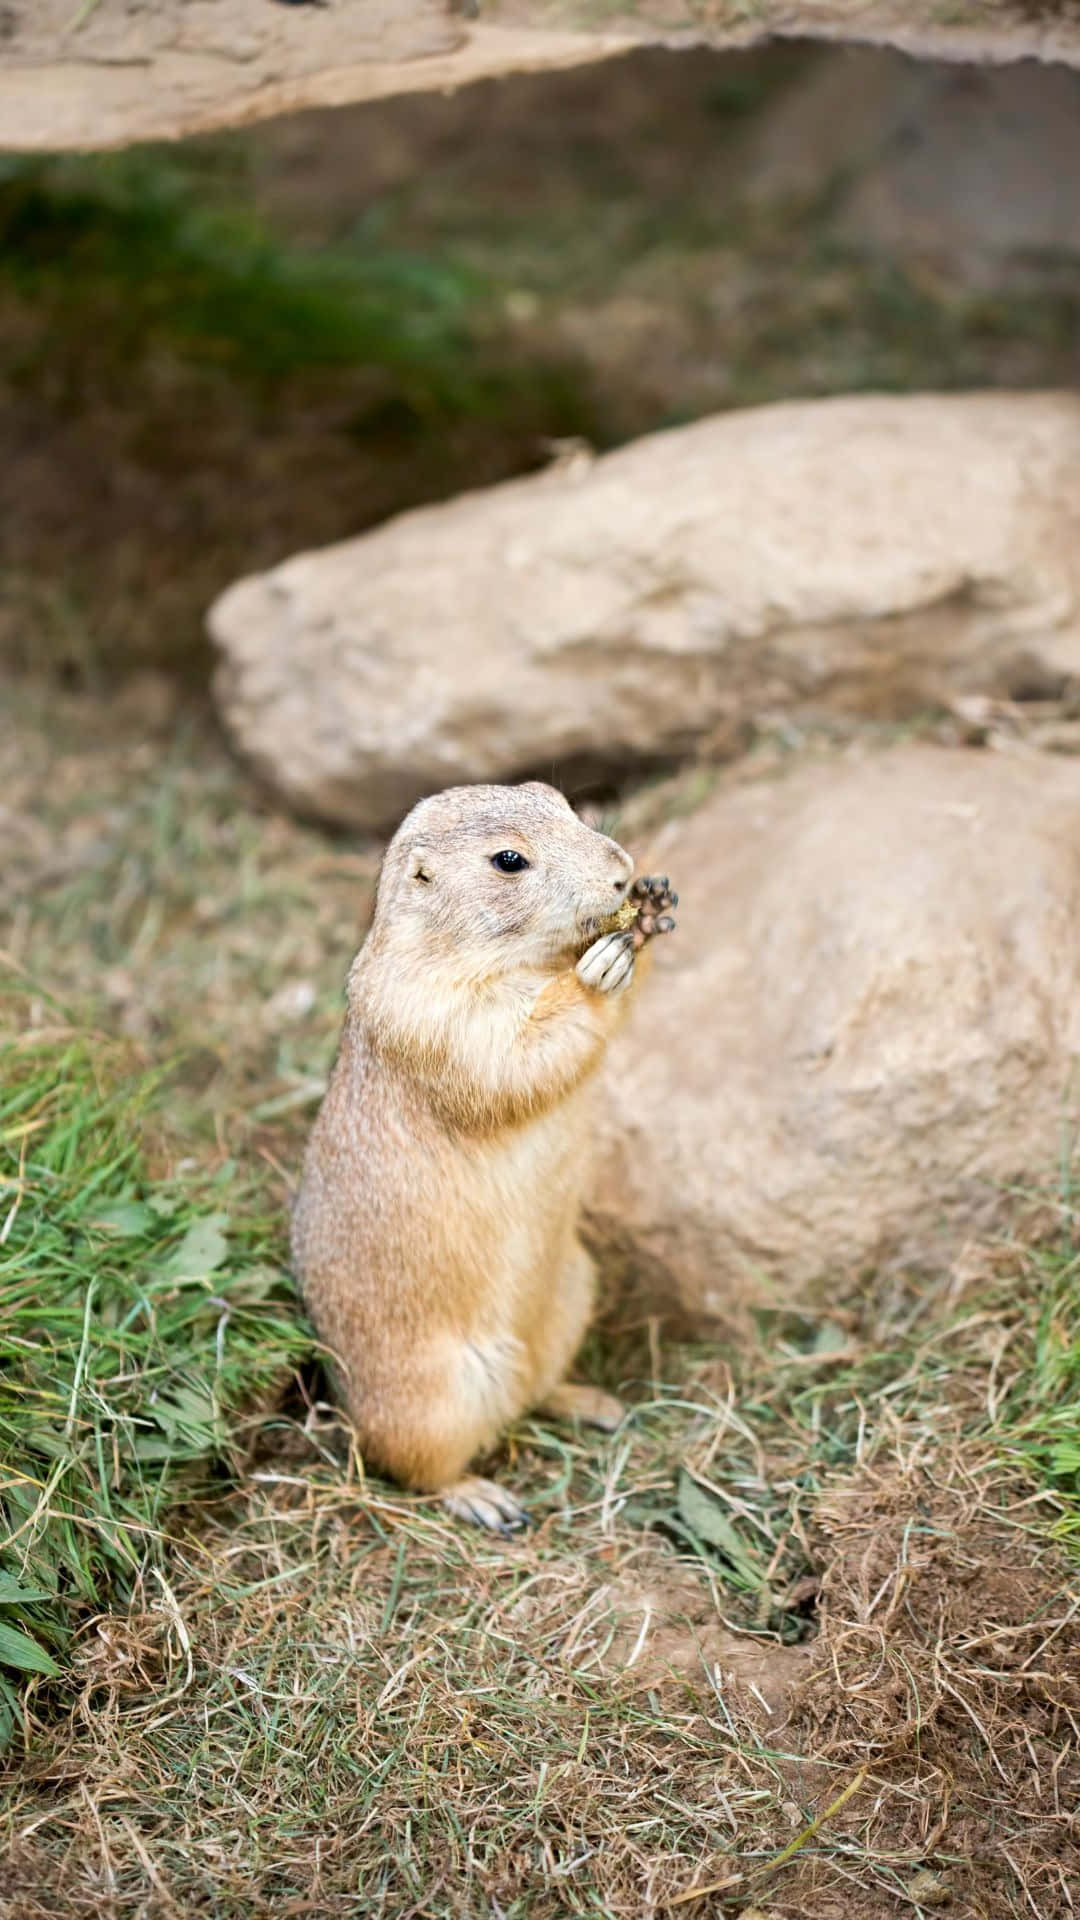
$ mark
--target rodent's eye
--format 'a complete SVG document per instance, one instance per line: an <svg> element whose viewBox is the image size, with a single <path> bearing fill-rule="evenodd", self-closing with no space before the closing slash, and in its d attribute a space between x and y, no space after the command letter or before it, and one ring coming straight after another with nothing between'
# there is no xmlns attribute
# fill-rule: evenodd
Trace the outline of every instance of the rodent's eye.
<svg viewBox="0 0 1080 1920"><path fill-rule="evenodd" d="M498 871L508 874L518 873L527 869L530 863L519 852L512 850L502 850L491 857L491 863Z"/></svg>

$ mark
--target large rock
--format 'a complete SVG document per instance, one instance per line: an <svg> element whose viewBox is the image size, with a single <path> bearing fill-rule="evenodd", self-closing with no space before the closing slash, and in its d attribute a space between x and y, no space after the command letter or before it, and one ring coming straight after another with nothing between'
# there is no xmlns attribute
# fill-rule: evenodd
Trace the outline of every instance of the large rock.
<svg viewBox="0 0 1080 1920"><path fill-rule="evenodd" d="M30 150L104 147L171 138L314 106L335 106L403 92L452 89L491 75L566 67L643 45L744 47L776 35L864 40L944 59L998 62L1034 57L1080 65L1080 25L1071 12L1022 0L998 0L990 17L985 0L953 0L945 18L940 0L860 0L854 12L849 0L764 0L706 16L696 0L626 0L604 8L602 29L592 0L513 0L490 11L475 0L334 0L333 7L269 7L264 0L87 0L6 0L0 10L0 135L6 147Z"/></svg>
<svg viewBox="0 0 1080 1920"><path fill-rule="evenodd" d="M1080 1084L1080 769L1075 762L908 745L869 759L804 764L786 778L731 786L641 852L672 875L681 895L678 932L658 947L653 975L606 1070L603 1152L589 1222L597 1244L623 1250L660 1296L696 1312L721 1315L735 1302L799 1299L843 1290L867 1267L896 1258L937 1265L955 1253L965 1233L992 1211L1003 1182L1045 1179L1058 1171Z"/></svg>
<svg viewBox="0 0 1080 1920"><path fill-rule="evenodd" d="M567 782L731 744L745 723L776 709L799 715L839 709L880 718L902 716L957 693L1051 692L1080 670L1080 400L1063 395L856 397L748 409L649 437L596 461L572 457L546 473L407 514L360 538L295 558L231 587L210 610L210 629L223 655L216 685L222 715L239 748L301 810L358 827L388 824L422 793L452 783L537 771Z"/></svg>

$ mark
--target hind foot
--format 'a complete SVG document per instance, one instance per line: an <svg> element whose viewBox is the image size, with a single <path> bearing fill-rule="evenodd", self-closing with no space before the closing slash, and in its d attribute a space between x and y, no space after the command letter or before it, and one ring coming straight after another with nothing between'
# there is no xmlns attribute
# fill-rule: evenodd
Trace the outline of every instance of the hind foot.
<svg viewBox="0 0 1080 1920"><path fill-rule="evenodd" d="M440 1492L440 1502L452 1516L508 1537L530 1525L529 1515L514 1496L494 1482L478 1476L466 1476Z"/></svg>
<svg viewBox="0 0 1080 1920"><path fill-rule="evenodd" d="M597 1388L563 1382L551 1390L540 1404L538 1410L557 1419L570 1420L610 1432L616 1430L625 1416L626 1408L617 1397Z"/></svg>

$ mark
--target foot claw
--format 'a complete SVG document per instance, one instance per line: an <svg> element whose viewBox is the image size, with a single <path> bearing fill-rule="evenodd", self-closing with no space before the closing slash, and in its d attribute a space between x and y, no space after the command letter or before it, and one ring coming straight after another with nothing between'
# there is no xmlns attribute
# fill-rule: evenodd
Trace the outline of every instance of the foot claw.
<svg viewBox="0 0 1080 1920"><path fill-rule="evenodd" d="M494 1482L478 1476L468 1476L440 1492L442 1506L454 1517L479 1526L508 1538L531 1524L530 1516L512 1494Z"/></svg>

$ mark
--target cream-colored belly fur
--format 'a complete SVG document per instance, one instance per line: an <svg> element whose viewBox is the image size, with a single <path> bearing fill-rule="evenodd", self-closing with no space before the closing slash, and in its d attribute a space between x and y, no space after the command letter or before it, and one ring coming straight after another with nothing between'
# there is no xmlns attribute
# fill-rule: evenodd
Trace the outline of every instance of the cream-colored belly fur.
<svg viewBox="0 0 1080 1920"><path fill-rule="evenodd" d="M585 1332L592 1301L594 1269L575 1232L588 1149L590 1088L587 1082L549 1110L489 1134L455 1135L403 1098L393 1079L356 1053L339 1065L313 1134L293 1228L294 1258L310 1309L341 1364L347 1400L368 1462L417 1487L438 1487L462 1474L471 1458L492 1444L507 1421L541 1399L562 1376Z"/></svg>

